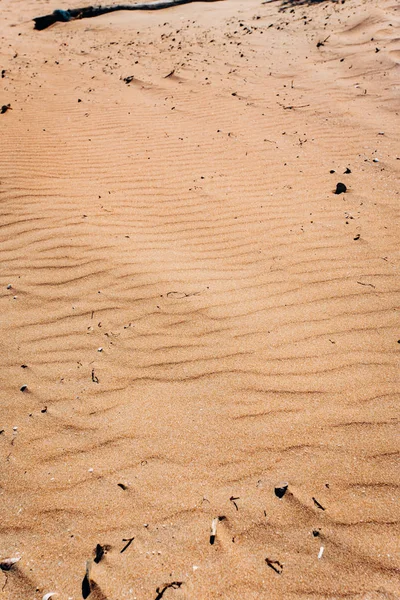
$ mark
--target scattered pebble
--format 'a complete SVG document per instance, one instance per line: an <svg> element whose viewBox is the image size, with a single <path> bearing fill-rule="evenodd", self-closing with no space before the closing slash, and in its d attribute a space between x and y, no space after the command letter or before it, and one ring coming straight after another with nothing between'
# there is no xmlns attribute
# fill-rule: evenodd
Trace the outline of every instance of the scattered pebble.
<svg viewBox="0 0 400 600"><path fill-rule="evenodd" d="M12 285L10 284L7 285L7 290L8 290L12 289Z"/></svg>
<svg viewBox="0 0 400 600"><path fill-rule="evenodd" d="M379 163L379 159L375 158L373 160L374 163Z"/></svg>
<svg viewBox="0 0 400 600"><path fill-rule="evenodd" d="M12 110L10 104L6 105L3 105L0 110L0 114L4 114L5 113L9 110Z"/></svg>
<svg viewBox="0 0 400 600"><path fill-rule="evenodd" d="M318 558L319 559L321 559L323 555L324 551L324 547L322 546L321 546L319 551Z"/></svg>
<svg viewBox="0 0 400 600"><path fill-rule="evenodd" d="M7 571L9 571L13 566L16 563L22 558L19 557L9 557L11 558L7 558L0 560L0 570Z"/></svg>
<svg viewBox="0 0 400 600"><path fill-rule="evenodd" d="M43 600L49 600L52 596L59 595L55 592L50 592L46 594L45 594L42 599Z"/></svg>
<svg viewBox="0 0 400 600"><path fill-rule="evenodd" d="M275 495L279 498L283 498L288 488L288 483L286 482L284 482L275 487Z"/></svg>
<svg viewBox="0 0 400 600"><path fill-rule="evenodd" d="M28 386L26 385L22 385L20 389L21 392L25 392L28 388Z"/></svg>
<svg viewBox="0 0 400 600"><path fill-rule="evenodd" d="M106 547L101 545L102 544L97 544L95 550L95 554L94 561L97 565L100 562L104 555L106 551Z"/></svg>
<svg viewBox="0 0 400 600"><path fill-rule="evenodd" d="M319 537L320 535L320 531L318 530L313 530L312 533L314 537Z"/></svg>
<svg viewBox="0 0 400 600"><path fill-rule="evenodd" d="M346 192L347 190L347 186L343 183L339 182L336 187L335 194L341 194Z"/></svg>

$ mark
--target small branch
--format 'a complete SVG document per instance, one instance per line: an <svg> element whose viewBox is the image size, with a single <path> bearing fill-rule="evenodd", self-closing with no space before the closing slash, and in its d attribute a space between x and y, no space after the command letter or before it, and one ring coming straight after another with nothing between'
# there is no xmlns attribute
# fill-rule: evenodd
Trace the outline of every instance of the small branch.
<svg viewBox="0 0 400 600"><path fill-rule="evenodd" d="M325 511L325 509L318 501L315 497L312 497L313 503L314 501L315 506L321 510Z"/></svg>
<svg viewBox="0 0 400 600"><path fill-rule="evenodd" d="M359 281L357 281L357 284L359 284L363 286L367 286L371 287L375 289L377 287L370 283L366 283Z"/></svg>
<svg viewBox="0 0 400 600"><path fill-rule="evenodd" d="M278 574L282 574L283 568L283 564L279 562L281 561L276 560L272 560L268 558L266 558L265 561L269 567L273 570Z"/></svg>
<svg viewBox="0 0 400 600"><path fill-rule="evenodd" d="M180 588L183 584L183 582L175 581L177 582L172 582L164 585L161 589L159 586L156 590L157 595L155 600L160 600L163 596L166 590L170 588L175 589L176 589Z"/></svg>
<svg viewBox="0 0 400 600"><path fill-rule="evenodd" d="M135 538L133 537L131 538L123 538L122 541L127 542L124 546L120 552L121 553L122 553L128 549L128 548L131 544Z"/></svg>
<svg viewBox="0 0 400 600"><path fill-rule="evenodd" d="M310 104L294 106L295 105L290 105L286 106L283 104L279 102L277 103L285 109L285 110L289 110L302 108L309 107L310 105Z"/></svg>
<svg viewBox="0 0 400 600"><path fill-rule="evenodd" d="M212 2L220 0L159 0L161 1L151 3L131 4L120 4L112 6L88 6L80 8L63 10L59 9L48 15L38 17L33 19L35 23L34 29L38 30L43 30L58 22L68 22L73 20L94 17L116 11L156 10L163 9L199 1L204 2Z"/></svg>

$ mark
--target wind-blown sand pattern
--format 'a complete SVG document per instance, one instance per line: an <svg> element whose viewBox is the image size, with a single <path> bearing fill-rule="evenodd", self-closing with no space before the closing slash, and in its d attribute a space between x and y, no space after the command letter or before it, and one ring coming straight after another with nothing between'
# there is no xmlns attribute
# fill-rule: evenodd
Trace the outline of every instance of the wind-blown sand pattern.
<svg viewBox="0 0 400 600"><path fill-rule="evenodd" d="M0 104L11 108L0 115L1 301L0 559L21 557L8 571L0 571L0 599L38 600L53 590L61 600L82 598L82 581L97 544L106 548L103 558L89 565L89 600L310 599L393 600L400 597L398 388L399 384L399 110L400 14L397 2L383 0L307 3L238 0L188 5L152 13L115 13L34 32L31 18L65 7L57 1L2 0ZM290 485L280 500L273 489L285 481ZM338 181L348 186L346 194L333 194ZM211 524L215 518L216 540L210 545Z"/></svg>

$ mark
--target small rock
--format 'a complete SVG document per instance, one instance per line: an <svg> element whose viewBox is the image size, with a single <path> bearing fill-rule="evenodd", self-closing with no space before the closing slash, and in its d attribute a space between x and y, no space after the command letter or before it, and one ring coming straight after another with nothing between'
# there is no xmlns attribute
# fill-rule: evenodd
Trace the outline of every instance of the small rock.
<svg viewBox="0 0 400 600"><path fill-rule="evenodd" d="M15 557L11 558L0 559L0 569L4 571L9 571L15 563L17 563L20 559L20 557Z"/></svg>
<svg viewBox="0 0 400 600"><path fill-rule="evenodd" d="M345 193L347 190L347 186L343 183L339 182L336 187L335 194L339 195L340 194Z"/></svg>
<svg viewBox="0 0 400 600"><path fill-rule="evenodd" d="M379 159L375 158L373 160L374 163L379 163Z"/></svg>
<svg viewBox="0 0 400 600"><path fill-rule="evenodd" d="M8 290L12 289L12 285L10 284L7 285L7 290Z"/></svg>
<svg viewBox="0 0 400 600"><path fill-rule="evenodd" d="M313 537L319 537L320 535L320 531L318 530L314 530L312 531Z"/></svg>
<svg viewBox="0 0 400 600"><path fill-rule="evenodd" d="M22 385L20 389L21 392L23 392L27 391L28 387L27 385Z"/></svg>
<svg viewBox="0 0 400 600"><path fill-rule="evenodd" d="M288 483L286 482L284 482L275 487L274 492L275 490L275 495L279 498L283 498L283 497L287 491L288 487Z"/></svg>

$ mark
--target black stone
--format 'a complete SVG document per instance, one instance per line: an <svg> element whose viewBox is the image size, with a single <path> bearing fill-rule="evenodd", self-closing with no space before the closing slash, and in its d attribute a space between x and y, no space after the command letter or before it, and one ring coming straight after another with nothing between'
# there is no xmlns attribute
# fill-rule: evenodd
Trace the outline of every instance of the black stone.
<svg viewBox="0 0 400 600"><path fill-rule="evenodd" d="M347 186L343 183L339 182L336 187L335 194L339 195L340 194L345 193L347 190Z"/></svg>
<svg viewBox="0 0 400 600"><path fill-rule="evenodd" d="M274 492L275 490L275 495L279 498L283 498L288 488L288 484L287 483L283 483L278 486L275 487Z"/></svg>

